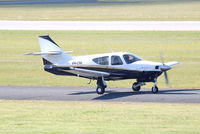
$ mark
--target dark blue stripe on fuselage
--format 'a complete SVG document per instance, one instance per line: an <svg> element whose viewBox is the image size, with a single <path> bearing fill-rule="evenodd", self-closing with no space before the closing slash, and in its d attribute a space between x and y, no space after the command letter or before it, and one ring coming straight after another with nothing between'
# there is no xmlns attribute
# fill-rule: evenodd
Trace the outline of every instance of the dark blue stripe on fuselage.
<svg viewBox="0 0 200 134"><path fill-rule="evenodd" d="M119 69L111 68L107 68L89 67L78 67L76 68L88 69L86 70L100 71L109 73L111 74L107 77L105 77L105 80L112 80L129 79L137 79L137 81L146 82L151 82L160 75L162 74L162 72L154 71L150 71L142 72L129 70ZM44 68L45 71L58 75L63 75L76 76L78 75L71 73L65 71L70 70L72 70L68 67L56 67L50 68L47 66L48 67ZM80 77L88 78L90 77L81 76Z"/></svg>

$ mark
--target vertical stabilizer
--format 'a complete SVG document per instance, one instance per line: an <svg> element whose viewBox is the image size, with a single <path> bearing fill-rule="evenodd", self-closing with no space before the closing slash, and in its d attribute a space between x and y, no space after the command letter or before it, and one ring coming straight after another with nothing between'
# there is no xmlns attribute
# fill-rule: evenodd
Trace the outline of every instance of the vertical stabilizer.
<svg viewBox="0 0 200 134"><path fill-rule="evenodd" d="M48 35L44 36L39 36L39 39L40 47L44 65L50 64L59 65L66 65L70 64L67 62L72 59L72 57L64 52Z"/></svg>

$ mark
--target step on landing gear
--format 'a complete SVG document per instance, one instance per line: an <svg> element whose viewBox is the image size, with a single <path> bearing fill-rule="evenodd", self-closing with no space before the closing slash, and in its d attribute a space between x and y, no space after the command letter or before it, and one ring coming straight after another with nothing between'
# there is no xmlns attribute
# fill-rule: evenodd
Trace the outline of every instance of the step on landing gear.
<svg viewBox="0 0 200 134"><path fill-rule="evenodd" d="M101 77L97 79L97 84L96 93L99 94L104 94L105 90L105 89L107 86L107 85L103 77Z"/></svg>

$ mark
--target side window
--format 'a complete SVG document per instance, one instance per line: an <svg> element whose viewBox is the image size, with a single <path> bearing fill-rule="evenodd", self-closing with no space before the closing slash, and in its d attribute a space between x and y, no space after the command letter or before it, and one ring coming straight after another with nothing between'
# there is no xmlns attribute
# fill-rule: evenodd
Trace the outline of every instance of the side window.
<svg viewBox="0 0 200 134"><path fill-rule="evenodd" d="M103 65L108 65L109 64L108 59L110 57L107 56L102 57L94 58L93 60L96 64Z"/></svg>
<svg viewBox="0 0 200 134"><path fill-rule="evenodd" d="M123 63L120 57L118 56L111 56L111 65L122 65Z"/></svg>
<svg viewBox="0 0 200 134"><path fill-rule="evenodd" d="M130 64L136 61L142 60L134 56L129 54L125 54L124 56L123 54L123 57L127 64Z"/></svg>

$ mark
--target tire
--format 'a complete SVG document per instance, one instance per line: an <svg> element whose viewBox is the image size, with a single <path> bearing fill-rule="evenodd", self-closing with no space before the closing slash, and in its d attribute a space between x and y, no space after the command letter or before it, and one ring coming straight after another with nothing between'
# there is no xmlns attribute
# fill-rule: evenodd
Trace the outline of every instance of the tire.
<svg viewBox="0 0 200 134"><path fill-rule="evenodd" d="M158 87L157 86L153 86L152 89L152 93L156 94L158 91Z"/></svg>
<svg viewBox="0 0 200 134"><path fill-rule="evenodd" d="M133 83L132 87L133 91L140 91L141 87L142 86L137 86L135 89L135 85L137 85L137 83Z"/></svg>
<svg viewBox="0 0 200 134"><path fill-rule="evenodd" d="M97 87L96 92L98 94L104 94L105 92L105 87Z"/></svg>

